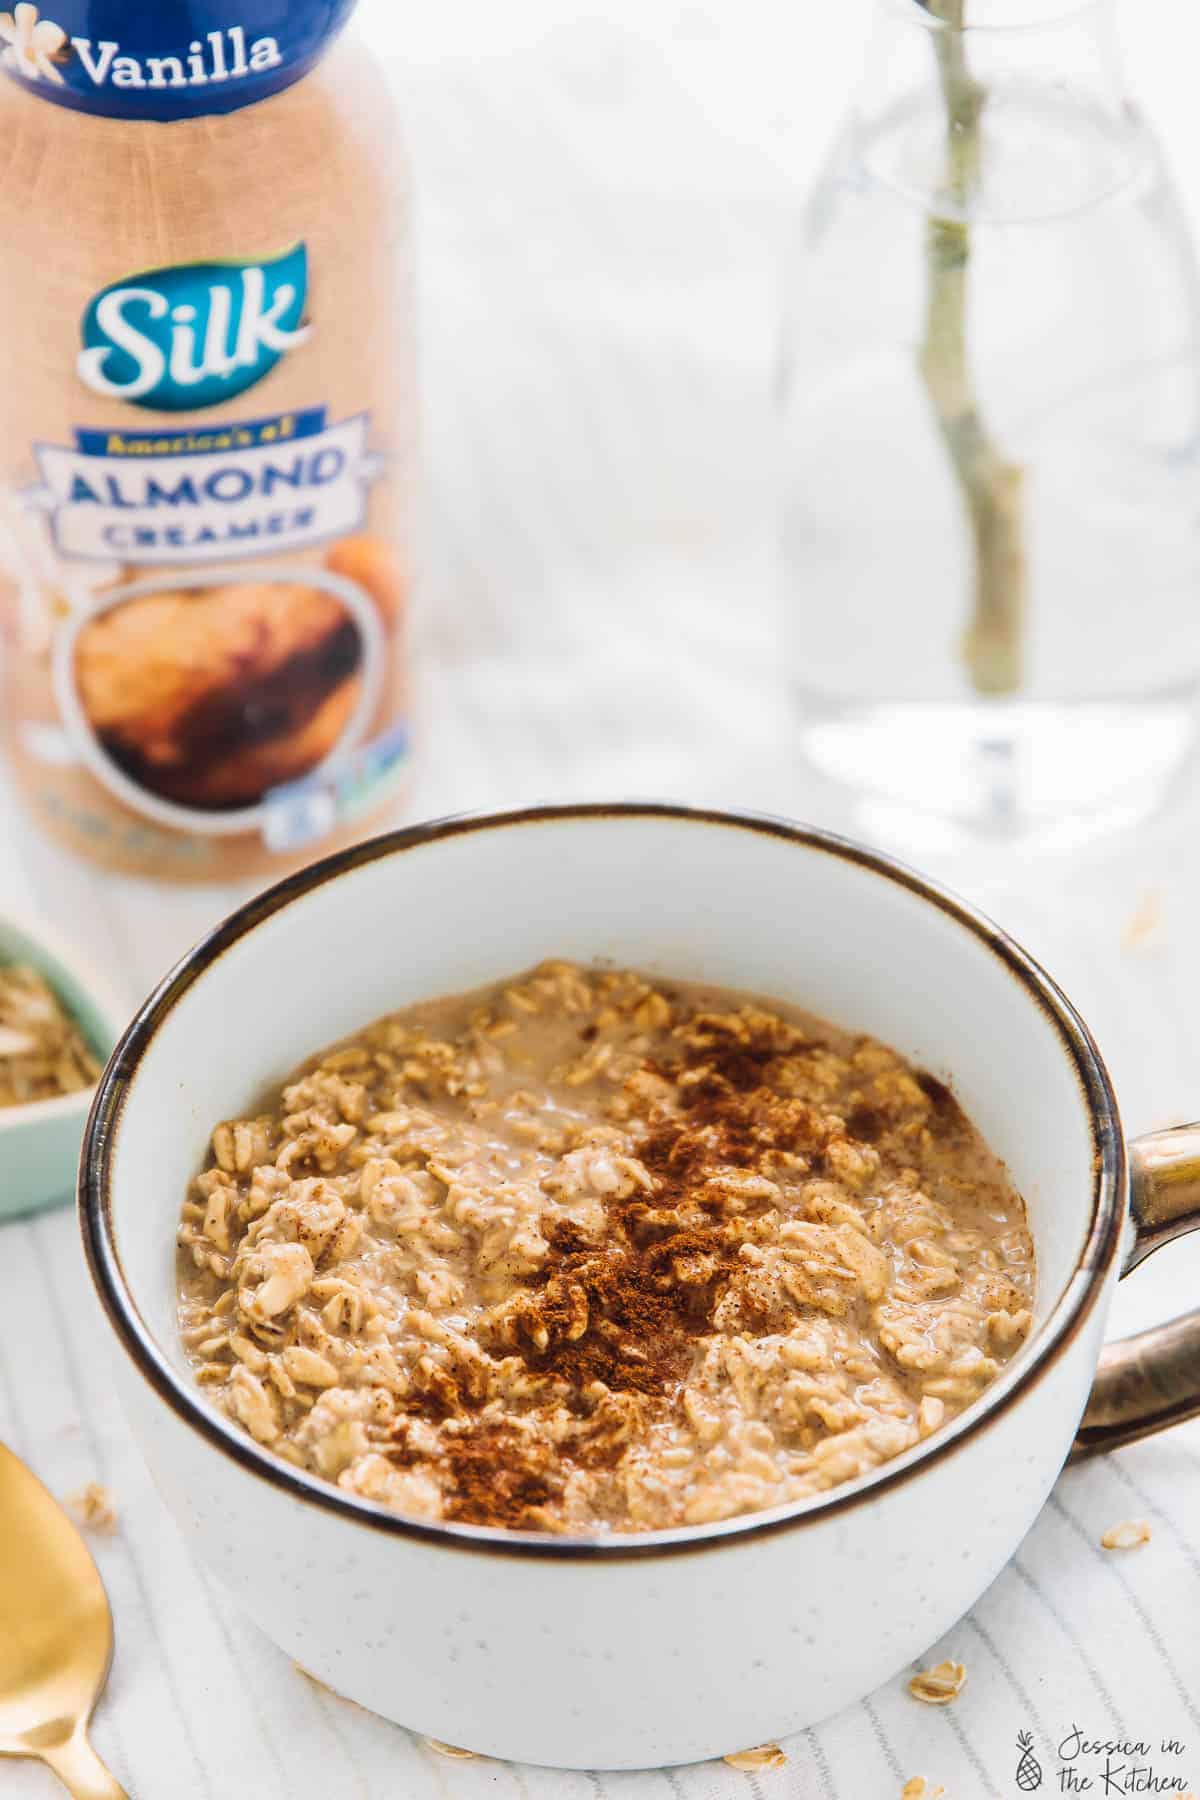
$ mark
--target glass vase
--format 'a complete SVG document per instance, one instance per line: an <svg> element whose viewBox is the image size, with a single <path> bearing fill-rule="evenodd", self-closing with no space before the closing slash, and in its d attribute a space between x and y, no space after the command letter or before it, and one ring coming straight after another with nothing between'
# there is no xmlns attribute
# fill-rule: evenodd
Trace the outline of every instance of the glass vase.
<svg viewBox="0 0 1200 1800"><path fill-rule="evenodd" d="M883 832L921 842L941 834L1065 841L1154 808L1194 747L1200 663L1200 381L1197 271L1191 243L1154 139L1125 94L1106 0L879 0L863 81L812 197L786 287L781 379L785 609L804 756L852 792Z"/></svg>

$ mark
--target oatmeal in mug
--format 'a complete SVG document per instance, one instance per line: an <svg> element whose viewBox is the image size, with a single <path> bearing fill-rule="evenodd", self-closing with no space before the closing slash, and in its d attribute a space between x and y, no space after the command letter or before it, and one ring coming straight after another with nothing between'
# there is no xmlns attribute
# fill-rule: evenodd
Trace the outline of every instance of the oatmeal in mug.
<svg viewBox="0 0 1200 1800"><path fill-rule="evenodd" d="M576 1534L700 1524L797 1500L857 1477L925 1439L980 1395L1029 1332L1036 1268L1021 1196L946 1087L885 1046L771 1001L637 974L554 962L484 991L421 1004L382 1019L310 1061L260 1108L214 1128L210 1164L195 1180L180 1223L180 1327L197 1379L260 1445L348 1491L410 1516Z"/></svg>

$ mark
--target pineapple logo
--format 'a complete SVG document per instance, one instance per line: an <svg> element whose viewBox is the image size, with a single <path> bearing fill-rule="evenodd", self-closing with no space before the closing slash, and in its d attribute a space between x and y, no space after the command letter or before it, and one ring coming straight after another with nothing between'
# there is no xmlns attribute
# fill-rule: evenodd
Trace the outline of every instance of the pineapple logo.
<svg viewBox="0 0 1200 1800"><path fill-rule="evenodd" d="M1043 1771L1034 1754L1032 1735L1027 1731L1021 1731L1016 1738L1017 1746L1021 1753L1015 1776L1017 1787L1023 1792L1033 1792L1041 1786L1043 1779Z"/></svg>

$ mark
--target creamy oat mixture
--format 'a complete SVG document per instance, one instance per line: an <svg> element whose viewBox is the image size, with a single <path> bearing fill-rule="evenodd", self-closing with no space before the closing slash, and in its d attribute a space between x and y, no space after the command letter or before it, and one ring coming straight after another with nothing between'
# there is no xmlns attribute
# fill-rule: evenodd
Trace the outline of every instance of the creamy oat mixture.
<svg viewBox="0 0 1200 1800"><path fill-rule="evenodd" d="M249 1434L286 1460L406 1515L563 1532L645 1529L723 1519L828 1489L894 1457L959 1413L997 1374L1030 1330L1035 1261L1020 1196L945 1087L881 1044L746 996L554 962L495 988L395 1013L311 1061L258 1111L215 1127L210 1164L195 1180L180 1225L180 1325L197 1379Z"/></svg>

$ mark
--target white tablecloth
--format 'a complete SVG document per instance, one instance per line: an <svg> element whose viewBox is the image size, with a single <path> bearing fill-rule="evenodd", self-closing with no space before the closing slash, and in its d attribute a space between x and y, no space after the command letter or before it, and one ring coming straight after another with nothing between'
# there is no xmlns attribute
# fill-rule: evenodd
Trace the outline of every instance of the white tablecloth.
<svg viewBox="0 0 1200 1800"><path fill-rule="evenodd" d="M592 10L469 5L418 23L376 0L369 19L383 44L413 27L397 77L420 175L428 493L421 688L424 751L410 815L563 796L659 795L788 812L845 825L835 800L798 774L788 702L773 667L767 469L773 257L853 59L860 6L847 4L819 48L800 9L652 3L618 25ZM1150 1740L1155 1774L1200 1789L1200 1425L1067 1474L1010 1568L926 1660L962 1660L969 1682L954 1706L934 1711L909 1699L902 1679L787 1745L787 1767L753 1776L716 1764L646 1775L592 1776L443 1759L406 1733L313 1686L212 1586L158 1500L114 1402L89 1309L73 1217L62 1212L0 1231L0 1435L61 1495L97 1479L113 1492L119 1529L92 1542L113 1602L119 1646L95 1741L137 1800L471 1800L474 1795L886 1800L917 1774L955 1800L1011 1800L1021 1731L1029 1731L1050 1792L1060 1792L1057 1748L1069 1734ZM1200 1114L1197 800L1189 796L1152 831L1065 861L956 860L938 869L1007 924L1058 975L1097 1031L1133 1131ZM30 833L0 793L0 909L33 910L76 937L135 1000L238 892L170 892L84 870ZM1158 1257L1122 1290L1117 1323L1125 1329L1183 1309L1200 1288L1200 1241ZM1137 53L1181 146L1186 55L1164 47L1184 30L1158 1L1144 8ZM1124 1556L1099 1550L1101 1532L1130 1516L1150 1522L1152 1542ZM31 1764L4 1764L0 1787L17 1800L50 1795L53 1778ZM1139 907L1158 925L1124 941ZM1076 1764L1102 1794L1099 1758Z"/></svg>

